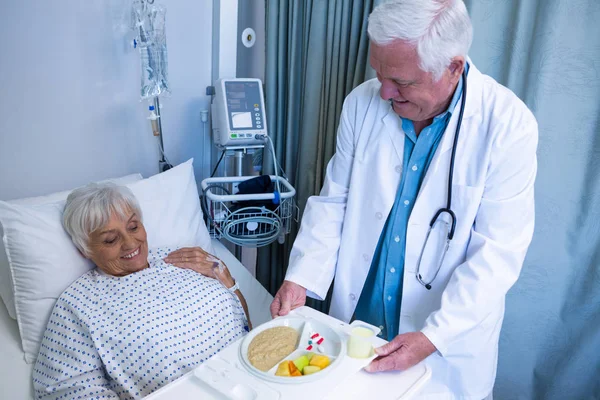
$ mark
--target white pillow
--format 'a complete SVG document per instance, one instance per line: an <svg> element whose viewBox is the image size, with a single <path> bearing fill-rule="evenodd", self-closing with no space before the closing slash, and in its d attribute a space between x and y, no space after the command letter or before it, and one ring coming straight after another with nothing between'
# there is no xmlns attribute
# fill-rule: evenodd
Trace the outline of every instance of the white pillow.
<svg viewBox="0 0 600 400"><path fill-rule="evenodd" d="M34 362L50 315L57 298L74 281L94 266L81 256L62 227L61 219L65 201L61 200L50 204L25 206L0 202L0 221L4 227L4 242L14 281L14 286L16 313L26 361L30 363ZM171 170L144 180L127 185L136 195L141 207L150 247L169 246L200 246L210 253L214 253L208 232L203 222L191 159Z"/></svg>
<svg viewBox="0 0 600 400"><path fill-rule="evenodd" d="M10 317L16 320L16 314L13 287L13 279L4 247L4 245L0 245L0 296L7 308ZM41 205L55 202L66 199L71 190L59 192L44 196L34 197L7 201L8 204L19 205ZM144 179L139 173L128 175L123 177L107 180L120 185L124 185ZM0 238L4 237L1 221L0 222Z"/></svg>
<svg viewBox="0 0 600 400"><path fill-rule="evenodd" d="M193 158L165 172L126 186L131 189L138 200L143 214L143 220L147 233L149 248L172 246L178 247L191 246L200 246L209 253L214 254L210 236L204 223L193 168Z"/></svg>

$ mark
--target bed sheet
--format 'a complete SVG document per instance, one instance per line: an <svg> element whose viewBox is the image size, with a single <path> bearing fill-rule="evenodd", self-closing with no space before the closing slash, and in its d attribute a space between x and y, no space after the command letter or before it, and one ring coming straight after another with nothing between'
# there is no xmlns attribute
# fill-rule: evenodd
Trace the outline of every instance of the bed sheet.
<svg viewBox="0 0 600 400"><path fill-rule="evenodd" d="M0 399L22 400L33 399L33 390L31 379L33 365L24 361L18 329L16 320L11 319L4 304L0 300L0 340ZM213 245L217 256L222 259L229 268L232 275L239 283L241 289L247 301L252 323L257 326L271 319L269 309L272 297L236 258L217 240L213 240Z"/></svg>

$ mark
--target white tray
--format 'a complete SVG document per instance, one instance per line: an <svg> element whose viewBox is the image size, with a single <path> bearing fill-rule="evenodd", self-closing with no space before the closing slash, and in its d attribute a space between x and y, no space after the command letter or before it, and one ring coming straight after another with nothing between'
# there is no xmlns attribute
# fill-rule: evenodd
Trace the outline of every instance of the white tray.
<svg viewBox="0 0 600 400"><path fill-rule="evenodd" d="M147 400L177 399L182 400L192 399L215 400L292 400L318 399L357 398L371 397L376 386L378 393L378 400L389 399L409 399L429 380L431 373L429 368L424 362L406 371L372 375L360 370L373 359L355 359L344 356L346 340L350 325L307 307L301 307L291 313L289 317L281 317L257 327L254 335L267 328L284 324L293 320L295 324L300 319L318 326L324 324L336 331L341 339L340 352L329 367L313 376L282 378L282 381L265 380L260 374L252 373L241 357L241 349L245 346L246 350L251 335L234 343L207 361L199 367L147 397ZM375 337L374 344L379 346L387 342ZM320 374L322 379L306 380L301 379L316 377ZM303 347L302 337L299 344L299 349Z"/></svg>

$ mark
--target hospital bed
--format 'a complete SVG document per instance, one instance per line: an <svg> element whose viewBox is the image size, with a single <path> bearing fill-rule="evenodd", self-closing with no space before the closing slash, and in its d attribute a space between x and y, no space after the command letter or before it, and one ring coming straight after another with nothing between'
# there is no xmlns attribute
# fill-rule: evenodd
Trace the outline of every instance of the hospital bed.
<svg viewBox="0 0 600 400"><path fill-rule="evenodd" d="M45 329L45 313L49 314L56 298L67 287L69 282L87 271L91 265L78 269L78 261L67 253L76 251L60 224L60 214L56 212L70 191L0 203L0 288L2 295L0 302L0 399L23 400L33 398L32 372L37 353L30 343L38 328L41 335ZM161 240L198 245L213 251L216 256L223 260L238 283L248 303L251 320L255 326L271 320L269 308L272 297L239 261L217 239L211 239L202 219L191 159L165 173L145 179L138 173L111 180L118 184L127 185L134 193L143 211L150 244L160 247ZM8 242L12 252L12 265L9 261ZM169 239L161 239L161 234Z"/></svg>
<svg viewBox="0 0 600 400"><path fill-rule="evenodd" d="M43 307L49 315L55 300L68 284L64 281L65 273L72 272L75 264L65 261L69 268L52 272L53 267L68 259L68 251L75 252L70 240L62 228L57 198L67 198L64 192L45 196L44 202L50 202L49 207L29 204L23 213L13 218L13 223L6 215L6 202L0 209L4 231L0 230L0 237L10 237L15 247L15 236L28 239L18 241L23 247L13 248L13 258L10 270L2 247L0 261L0 282L6 290L6 283L11 282L20 294L20 306L17 311L21 327L9 314L9 309L15 310L14 305L0 304L0 399L20 400L33 398L32 372L37 352L31 345L31 336L35 327L32 323L37 322L40 336L45 328ZM255 327L271 320L269 308L273 298L237 259L217 239L211 239L203 224L191 160L165 173L143 180L140 175L120 178L119 184L127 184L140 202L149 234L148 240L151 244L151 235L163 231L168 231L169 240L175 240L175 236L181 234L185 241L196 234L202 233L193 241L204 248L212 247L215 255L224 261L237 281L247 301L252 322ZM410 370L400 373L372 374L362 371L353 373L332 385L328 386L334 398L364 398L375 394L381 399L405 399L412 396L430 377L430 369L422 363ZM60 277L62 290L51 292L53 277ZM36 301L25 304L24 297L32 298L30 291L34 292ZM41 212L38 219L28 220L29 216ZM25 232L36 231L37 236L27 236ZM166 398L173 398L165 386ZM19 220L22 225L15 225L14 218ZM35 253L39 258L26 258ZM51 240L50 248L44 240ZM11 271L12 277L6 275L7 271ZM26 356L33 363L26 363ZM24 199L24 203L36 199ZM75 280L79 274L70 277ZM334 319L336 325L342 322ZM42 223L35 226L36 220ZM155 195L162 191L161 197ZM88 269L84 266L82 274Z"/></svg>
<svg viewBox="0 0 600 400"><path fill-rule="evenodd" d="M1 303L0 308L0 399L23 400L33 398L33 388L31 378L34 364L28 364L24 361L20 338L16 320L10 318L5 306ZM217 256L223 260L229 268L232 274L238 281L248 303L250 313L253 324L258 325L271 319L269 309L272 297L233 255L217 240L213 240L213 245Z"/></svg>

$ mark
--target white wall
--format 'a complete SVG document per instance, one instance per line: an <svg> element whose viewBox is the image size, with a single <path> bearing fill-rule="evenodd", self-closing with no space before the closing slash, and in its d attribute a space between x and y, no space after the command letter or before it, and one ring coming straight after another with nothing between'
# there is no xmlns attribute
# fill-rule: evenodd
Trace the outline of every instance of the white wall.
<svg viewBox="0 0 600 400"><path fill-rule="evenodd" d="M265 9L265 0L247 0L239 2L238 21L237 71L237 77L260 78L264 84L265 72L265 56L266 46L265 36L266 32ZM252 47L248 48L244 46L241 40L242 31L247 28L252 28L256 33L256 42Z"/></svg>
<svg viewBox="0 0 600 400"><path fill-rule="evenodd" d="M0 20L0 199L4 200L67 189L90 181L136 172L148 176L158 172L157 140L152 136L146 116L147 104L139 102L140 74L139 53L128 46L133 35L129 28L130 0L64 0L54 1L20 0L1 3ZM208 156L204 169L201 165L202 154L200 110L208 108L209 100L204 91L211 82L212 0L155 0L167 6L167 39L169 55L169 76L173 96L162 101L164 139L167 156L174 165L194 156L197 181L201 180L203 170L208 170Z"/></svg>

